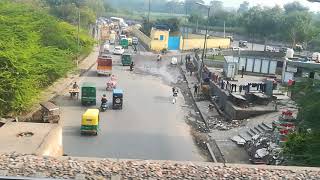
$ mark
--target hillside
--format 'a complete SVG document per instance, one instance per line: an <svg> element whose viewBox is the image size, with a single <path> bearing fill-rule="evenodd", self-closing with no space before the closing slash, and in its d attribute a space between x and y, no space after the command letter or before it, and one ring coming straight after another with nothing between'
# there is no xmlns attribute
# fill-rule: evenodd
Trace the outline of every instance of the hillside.
<svg viewBox="0 0 320 180"><path fill-rule="evenodd" d="M25 4L12 3L8 1L1 1L0 4L0 108L0 116L10 112L18 113L23 111L30 107L36 98L38 93L51 84L59 78L64 76L74 65L73 60L76 56L77 52L77 28L50 15L46 11L29 6ZM81 32L80 36L81 50L82 54L89 52L93 44L93 40L88 36L86 32Z"/></svg>

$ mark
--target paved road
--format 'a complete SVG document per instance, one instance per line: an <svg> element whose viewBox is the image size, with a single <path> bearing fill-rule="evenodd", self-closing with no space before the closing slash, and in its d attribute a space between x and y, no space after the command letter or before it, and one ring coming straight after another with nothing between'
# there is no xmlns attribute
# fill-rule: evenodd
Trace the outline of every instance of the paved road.
<svg viewBox="0 0 320 180"><path fill-rule="evenodd" d="M88 107L81 106L80 101L70 100L67 93L63 96L57 97L55 101L61 106L61 110L63 123L63 144L65 154L75 156L101 157L110 158L146 159L167 160L179 160L202 161L206 159L195 144L191 135L189 126L185 124L184 117L188 111L183 105L185 101L181 95L176 104L172 104L171 93L171 88L168 84L177 80L179 75L177 67L170 67L164 61L159 64L154 61L155 57L138 55L134 57L136 64L135 72L128 71L129 67L124 67L119 64L120 56L113 56L114 60L113 72L118 78L118 87L124 88L124 106L122 110L110 110L102 113L100 127L101 131L98 136L80 136L80 124L81 116ZM96 77L95 66L82 76L80 84L86 81L94 82L97 86L97 96L101 97L105 92L110 100L112 93L105 91L105 85L108 79L107 77ZM100 99L97 99L97 105L100 105Z"/></svg>

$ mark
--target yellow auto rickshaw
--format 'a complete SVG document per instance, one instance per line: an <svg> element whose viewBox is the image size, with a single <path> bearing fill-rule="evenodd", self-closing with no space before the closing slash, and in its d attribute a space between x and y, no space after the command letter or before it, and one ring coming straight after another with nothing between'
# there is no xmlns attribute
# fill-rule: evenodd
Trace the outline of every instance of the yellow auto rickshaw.
<svg viewBox="0 0 320 180"><path fill-rule="evenodd" d="M99 110L97 109L87 109L85 113L82 115L81 128L81 134L91 134L96 135L98 134L99 122Z"/></svg>

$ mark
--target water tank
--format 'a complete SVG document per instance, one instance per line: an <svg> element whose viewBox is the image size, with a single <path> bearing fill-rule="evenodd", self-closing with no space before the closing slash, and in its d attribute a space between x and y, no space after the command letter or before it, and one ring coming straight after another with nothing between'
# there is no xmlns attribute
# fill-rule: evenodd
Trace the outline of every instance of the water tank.
<svg viewBox="0 0 320 180"><path fill-rule="evenodd" d="M294 52L294 51L295 50L291 49L288 48L286 52L286 57L289 58L293 58Z"/></svg>

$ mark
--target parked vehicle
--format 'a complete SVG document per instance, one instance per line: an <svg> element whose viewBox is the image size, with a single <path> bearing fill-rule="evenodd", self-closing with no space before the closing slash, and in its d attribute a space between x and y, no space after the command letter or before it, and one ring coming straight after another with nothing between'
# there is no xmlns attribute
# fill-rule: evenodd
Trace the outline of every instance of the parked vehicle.
<svg viewBox="0 0 320 180"><path fill-rule="evenodd" d="M114 50L113 54L118 55L122 55L124 53L124 49L120 46L116 46L114 49Z"/></svg>
<svg viewBox="0 0 320 180"><path fill-rule="evenodd" d="M234 41L233 36L226 36L226 38L229 38L232 43Z"/></svg>
<svg viewBox="0 0 320 180"><path fill-rule="evenodd" d="M96 105L96 87L94 83L87 82L83 83L83 84L81 88L81 104L84 105Z"/></svg>
<svg viewBox="0 0 320 180"><path fill-rule="evenodd" d="M123 66L127 66L131 65L132 61L132 55L129 53L123 53L121 57L121 61Z"/></svg>
<svg viewBox="0 0 320 180"><path fill-rule="evenodd" d="M302 45L298 44L296 44L294 48L294 50L300 52L304 50Z"/></svg>
<svg viewBox="0 0 320 180"><path fill-rule="evenodd" d="M113 109L122 109L123 103L123 90L121 89L114 89L113 92L113 98L112 105Z"/></svg>
<svg viewBox="0 0 320 180"><path fill-rule="evenodd" d="M80 130L82 135L85 134L90 134L97 135L98 133L100 117L99 116L99 110L97 109L87 109L85 113L82 116L81 126Z"/></svg>
<svg viewBox="0 0 320 180"><path fill-rule="evenodd" d="M110 76L112 73L112 56L106 54L102 54L102 55L98 57L97 62L97 72L98 76L101 75L106 75Z"/></svg>
<svg viewBox="0 0 320 180"><path fill-rule="evenodd" d="M133 37L132 40L132 44L134 45L138 45L139 41L137 37Z"/></svg>
<svg viewBox="0 0 320 180"><path fill-rule="evenodd" d="M247 41L241 41L243 40L239 41L239 47L245 47L246 49L247 45Z"/></svg>
<svg viewBox="0 0 320 180"><path fill-rule="evenodd" d="M271 52L276 52L276 49L275 48L270 46L266 46L266 51Z"/></svg>

